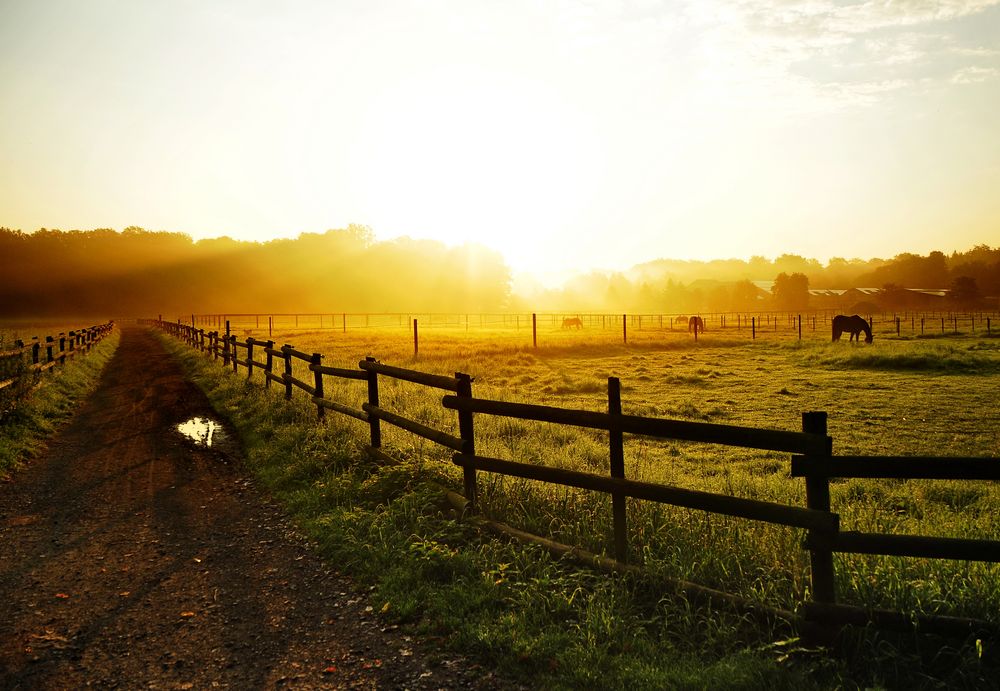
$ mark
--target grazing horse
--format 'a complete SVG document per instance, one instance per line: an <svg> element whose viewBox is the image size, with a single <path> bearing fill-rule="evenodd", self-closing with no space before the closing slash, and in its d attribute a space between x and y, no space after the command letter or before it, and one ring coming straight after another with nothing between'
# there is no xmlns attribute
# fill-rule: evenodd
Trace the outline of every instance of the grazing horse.
<svg viewBox="0 0 1000 691"><path fill-rule="evenodd" d="M562 328L565 329L571 328L582 329L583 325L582 320L578 317L571 317L567 318L564 318L562 322Z"/></svg>
<svg viewBox="0 0 1000 691"><path fill-rule="evenodd" d="M688 328L689 332L693 332L696 334L699 332L705 332L705 327L704 320L699 316L691 316L688 321Z"/></svg>
<svg viewBox="0 0 1000 691"><path fill-rule="evenodd" d="M857 314L852 316L838 315L833 318L832 323L832 341L838 341L844 331L851 333L849 341L853 341L856 339L860 342L860 332L865 332L866 336L865 343L873 343L873 335L869 323Z"/></svg>

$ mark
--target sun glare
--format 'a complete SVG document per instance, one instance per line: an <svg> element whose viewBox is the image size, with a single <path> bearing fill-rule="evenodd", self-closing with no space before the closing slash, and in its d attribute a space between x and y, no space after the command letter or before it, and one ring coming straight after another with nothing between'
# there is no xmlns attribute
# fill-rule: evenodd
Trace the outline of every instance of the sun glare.
<svg viewBox="0 0 1000 691"><path fill-rule="evenodd" d="M446 70L403 83L386 92L373 111L357 143L358 186L373 226L381 233L427 236L449 243L478 242L503 252L515 268L533 265L534 241L540 232L567 227L579 214L578 205L591 188L592 155L580 116L539 86L521 79L466 70Z"/></svg>

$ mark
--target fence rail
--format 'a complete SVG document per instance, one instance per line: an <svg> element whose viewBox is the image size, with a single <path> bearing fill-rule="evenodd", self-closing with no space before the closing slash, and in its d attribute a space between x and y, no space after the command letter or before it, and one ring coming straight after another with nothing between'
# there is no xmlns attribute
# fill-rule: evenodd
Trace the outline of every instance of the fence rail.
<svg viewBox="0 0 1000 691"><path fill-rule="evenodd" d="M452 461L463 470L465 508L477 512L477 473L486 472L611 494L615 564L624 565L628 558L628 534L624 501L627 497L807 530L804 548L809 551L812 602L801 610L815 622L829 624L871 622L893 627L912 620L897 613L871 610L866 618L860 608L837 604L833 553L858 553L894 556L1000 562L1000 541L905 535L875 534L841 530L840 515L831 509L829 478L911 478L957 480L1000 480L1000 458L833 456L825 412L803 412L800 432L622 415L619 379L609 378L607 413L476 398L472 394L472 377L460 372L451 377L390 366L369 357L359 362L358 370L322 366L322 354L302 352L287 344L275 349L272 341L238 340L227 330L225 334L158 320L143 320L146 324L159 328L233 367L234 373L242 363L252 377L252 365L261 369L266 387L273 381L285 384L285 397L291 399L293 386L307 392L321 419L328 409L369 424L370 448L378 453L382 447L381 422L390 424L453 451ZM624 434L725 445L790 453L791 477L805 478L807 506L801 507L626 479L623 461ZM474 415L502 416L608 431L609 474L602 475L476 455ZM443 408L456 412L460 436L434 428L383 407L379 400L380 376L451 392L441 398ZM323 377L366 381L368 398L360 410L325 397ZM925 629L964 630L971 626L994 631L996 626L987 622L929 615L919 618ZM250 365L234 356L237 348L264 344L267 363ZM292 358L306 362L316 381L313 386L292 376ZM275 373L275 360L282 360L283 373Z"/></svg>
<svg viewBox="0 0 1000 691"><path fill-rule="evenodd" d="M582 331L586 339L595 332L617 333L626 344L630 333L642 333L648 338L672 334L684 334L695 339L716 335L757 340L770 337L829 338L831 319L838 314L852 314L855 310L847 306L835 307L828 303L797 311L754 309L719 311L617 313L597 312L407 313L265 313L195 314L179 316L175 321L195 327L222 329L227 322L235 330L244 330L248 336L265 329L270 337L276 331L327 330L345 333L374 329L412 332L415 352L418 348L418 322L423 329L504 331L516 334L522 330L531 334L531 341L537 348L540 329L544 340L551 331ZM991 336L1000 314L996 309L957 309L943 306L867 312L862 315L880 335L932 337L967 333ZM690 320L696 316L699 328L691 327Z"/></svg>
<svg viewBox="0 0 1000 691"><path fill-rule="evenodd" d="M14 361L24 366L27 373L40 374L53 369L58 365L65 365L66 361L78 355L87 353L114 329L114 321L107 323L47 336L41 338L35 335L28 344L19 339L12 350L0 351L0 361ZM0 391L21 381L21 375L0 380Z"/></svg>

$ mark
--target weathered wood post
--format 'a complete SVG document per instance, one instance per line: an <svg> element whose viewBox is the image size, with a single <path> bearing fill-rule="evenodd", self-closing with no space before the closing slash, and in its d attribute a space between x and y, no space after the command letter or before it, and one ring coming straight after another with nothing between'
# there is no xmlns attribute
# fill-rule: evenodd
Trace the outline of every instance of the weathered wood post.
<svg viewBox="0 0 1000 691"><path fill-rule="evenodd" d="M755 340L756 336L756 317L752 317L751 328L752 326L752 340Z"/></svg>
<svg viewBox="0 0 1000 691"><path fill-rule="evenodd" d="M627 531L626 498L621 492L612 492L612 503L615 558L623 563L627 561ZM610 461L610 476L625 479L623 433L619 430L609 430ZM620 379L616 377L608 377L608 414L613 415L622 415Z"/></svg>
<svg viewBox="0 0 1000 691"><path fill-rule="evenodd" d="M273 335L273 316L269 316L268 319L268 335L270 339Z"/></svg>
<svg viewBox="0 0 1000 691"><path fill-rule="evenodd" d="M537 314L532 312L532 333L533 347L537 349Z"/></svg>
<svg viewBox="0 0 1000 691"><path fill-rule="evenodd" d="M471 456L475 455L475 449L473 415L472 411L459 411L458 416L460 437L462 441L462 453ZM475 468L466 465L463 469L463 482L465 497L468 502L468 510L475 511L477 500L477 480ZM468 399L472 397L472 377L464 373L456 372L457 387L456 392L457 396Z"/></svg>
<svg viewBox="0 0 1000 691"><path fill-rule="evenodd" d="M802 339L802 317L800 313L797 318L798 318L798 340L801 341Z"/></svg>
<svg viewBox="0 0 1000 691"><path fill-rule="evenodd" d="M623 335L623 344L627 344L627 315L623 313L622 317Z"/></svg>
<svg viewBox="0 0 1000 691"><path fill-rule="evenodd" d="M40 344L37 336L34 336L31 351L32 349L32 365L38 365L40 360Z"/></svg>
<svg viewBox="0 0 1000 691"><path fill-rule="evenodd" d="M832 547L831 542L834 536L823 531L810 530L808 537L811 565L812 595L815 602L834 604L836 597ZM815 510L830 512L829 478L824 475L808 475L806 481L807 508ZM827 412L802 412L802 431L811 434L827 435ZM832 456L832 439L829 445L824 456Z"/></svg>
<svg viewBox="0 0 1000 691"><path fill-rule="evenodd" d="M52 362L54 358L53 357L53 353L54 341L53 337L50 335L46 337L46 351L47 353L46 358L46 362Z"/></svg>
<svg viewBox="0 0 1000 691"><path fill-rule="evenodd" d="M272 381L271 377L273 374L273 354L272 352L274 344L274 340L267 340L265 347L266 358L265 365L265 388L269 389Z"/></svg>
<svg viewBox="0 0 1000 691"><path fill-rule="evenodd" d="M286 400L291 400L292 396L292 369L291 354L292 346L288 344L284 344L281 349L283 354L284 362L283 382L285 386L285 396Z"/></svg>
<svg viewBox="0 0 1000 691"><path fill-rule="evenodd" d="M417 358L418 354L418 321L415 317L413 320L413 334L414 354L414 358Z"/></svg>
<svg viewBox="0 0 1000 691"><path fill-rule="evenodd" d="M230 324L229 320L225 320L225 333L223 347L223 366L228 367L230 363Z"/></svg>
<svg viewBox="0 0 1000 691"><path fill-rule="evenodd" d="M321 367L323 355L319 353L313 353L311 357L310 363L314 373L314 381L315 397L318 399L324 399L323 376L319 368ZM325 408L317 402L317 412L319 420L323 420L325 416Z"/></svg>
<svg viewBox="0 0 1000 691"><path fill-rule="evenodd" d="M368 400L370 406L379 407L379 395L377 373L374 369L367 370ZM369 414L370 438L370 443L371 447L376 449L381 448L381 438L380 421L377 416ZM377 361L374 357L368 356L365 361L373 363Z"/></svg>

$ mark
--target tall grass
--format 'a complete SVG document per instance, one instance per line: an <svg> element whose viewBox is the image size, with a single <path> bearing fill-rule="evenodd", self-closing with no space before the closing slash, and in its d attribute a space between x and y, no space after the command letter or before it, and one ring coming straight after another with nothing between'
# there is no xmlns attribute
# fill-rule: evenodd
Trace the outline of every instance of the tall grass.
<svg viewBox="0 0 1000 691"><path fill-rule="evenodd" d="M438 485L460 488L460 476L443 449L384 424L385 444L405 462L394 468L363 461L352 446L367 435L364 424L346 420L315 426L313 408L300 398L290 407L188 354L205 387L249 439L251 462L302 516L313 535L336 560L378 582L388 601L386 613L438 633L454 629L453 641L519 670L522 655L535 675L552 659L557 670L572 665L574 682L591 684L593 669L615 668L612 685L689 684L679 670L692 655L739 670L720 684L740 686L739 674L754 669L754 683L801 683L784 663L804 664L782 646L767 648L769 633L722 614L679 607L676 599L650 594L649 584L584 574L528 549L486 541L442 517ZM842 343L688 343L635 347L611 344L540 349L442 341L414 358L396 336L363 342L324 332L287 336L298 349L334 354L325 363L349 367L367 353L393 364L444 374L462 370L475 376L476 396L595 410L606 409L606 377L622 376L625 412L798 430L800 412L820 409L828 412L836 453L911 455L997 455L1000 414L991 403L998 380L997 353L975 338L945 346L916 340L866 347ZM793 608L808 595L808 565L800 531L630 500L628 508L631 561L643 563L648 573L692 580L782 608ZM844 529L1000 539L1000 490L989 483L853 480L833 483L832 498ZM837 588L843 601L913 612L972 616L1000 623L1000 573L995 565L847 555L837 557ZM626 442L627 477L804 506L804 483L789 477L788 455L634 437ZM611 545L610 501L603 495L481 473L481 506L489 516L529 531L600 553ZM476 415L477 453L606 474L608 467L607 433ZM850 661L870 669L834 666L823 673L865 684L933 675L975 686L984 680L981 661L975 654L940 669L906 658L903 667L879 657L888 646L920 656L925 651L873 635L859 639ZM457 434L455 415L440 406L441 392L381 378L383 407ZM365 397L364 383L326 380L327 396L359 408ZM644 656L665 645L676 653L666 667ZM277 410L298 410L299 424L269 422ZM876 368L844 364L874 356L882 358ZM939 367L940 358L977 364Z"/></svg>

